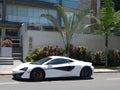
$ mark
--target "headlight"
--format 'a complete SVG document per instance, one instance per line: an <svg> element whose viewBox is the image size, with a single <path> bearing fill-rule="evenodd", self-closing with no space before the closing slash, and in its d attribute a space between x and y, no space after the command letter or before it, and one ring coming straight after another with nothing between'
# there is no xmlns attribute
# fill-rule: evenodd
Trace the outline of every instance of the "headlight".
<svg viewBox="0 0 120 90"><path fill-rule="evenodd" d="M27 71L28 67L25 67L19 70L26 71Z"/></svg>

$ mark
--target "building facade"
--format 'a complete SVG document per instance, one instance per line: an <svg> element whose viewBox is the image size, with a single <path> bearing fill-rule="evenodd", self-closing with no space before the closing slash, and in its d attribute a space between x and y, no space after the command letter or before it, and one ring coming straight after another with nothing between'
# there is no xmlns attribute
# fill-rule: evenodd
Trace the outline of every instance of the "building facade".
<svg viewBox="0 0 120 90"><path fill-rule="evenodd" d="M24 41L26 37L24 37L25 35L23 32L30 30L37 31L56 31L56 29L52 23L46 19L42 17L39 16L42 14L47 14L47 13L52 15L57 18L57 19L61 21L61 26L63 26L63 24L61 20L60 19L59 15L55 9L54 10L54 5L57 4L59 4L63 6L66 10L66 14L69 16L70 13L73 13L74 10L78 10L82 12L85 9L93 9L96 16L98 14L99 8L99 1L101 0L0 0L0 39L1 41L5 39L6 38L11 38L13 42L13 55L15 55L18 53L23 53L21 54L22 56L20 57L23 57L24 51L23 46L24 48ZM87 23L92 21L88 20ZM25 24L25 26L22 25Z"/></svg>
<svg viewBox="0 0 120 90"><path fill-rule="evenodd" d="M54 8L54 5L57 4L64 5L62 6L69 7L75 9L77 9L79 5L78 6L78 1L64 0L0 0L0 39L1 41L5 39L6 38L11 38L13 42L13 52L18 50L19 49L17 48L22 49L22 37L20 29L23 23L26 23L27 27L27 30L44 30L51 31L55 30L55 29L52 23L46 19L39 16L44 13L45 14L50 14L59 19L59 16L57 12ZM68 13L69 15L69 12Z"/></svg>

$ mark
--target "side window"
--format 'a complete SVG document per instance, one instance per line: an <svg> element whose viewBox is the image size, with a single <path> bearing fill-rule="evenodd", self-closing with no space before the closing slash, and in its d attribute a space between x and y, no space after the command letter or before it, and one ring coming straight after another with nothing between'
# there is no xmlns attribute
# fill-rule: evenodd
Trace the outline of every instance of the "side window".
<svg viewBox="0 0 120 90"><path fill-rule="evenodd" d="M60 59L55 59L49 62L48 64L51 65L62 64L71 62L71 61L66 59L62 59L58 58Z"/></svg>

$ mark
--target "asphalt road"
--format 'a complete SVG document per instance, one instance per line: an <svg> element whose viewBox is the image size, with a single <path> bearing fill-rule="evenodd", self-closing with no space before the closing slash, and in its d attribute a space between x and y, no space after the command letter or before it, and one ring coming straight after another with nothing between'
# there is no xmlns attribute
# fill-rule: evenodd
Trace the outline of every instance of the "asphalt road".
<svg viewBox="0 0 120 90"><path fill-rule="evenodd" d="M44 81L38 82L34 82L27 80L23 81L19 81L13 80L11 75L0 76L0 90L120 90L120 73L96 73L92 76L93 78L86 80L82 80L77 78L73 78L59 79L49 79Z"/></svg>

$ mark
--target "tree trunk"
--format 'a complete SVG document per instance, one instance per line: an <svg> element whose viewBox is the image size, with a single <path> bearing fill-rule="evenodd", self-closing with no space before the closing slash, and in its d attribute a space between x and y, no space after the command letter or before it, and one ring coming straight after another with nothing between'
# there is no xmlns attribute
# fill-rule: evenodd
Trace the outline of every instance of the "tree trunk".
<svg viewBox="0 0 120 90"><path fill-rule="evenodd" d="M67 40L65 47L65 56L68 57L69 57L70 53L70 45L68 41Z"/></svg>
<svg viewBox="0 0 120 90"><path fill-rule="evenodd" d="M106 33L105 38L105 67L108 67L108 36L109 38L108 33Z"/></svg>
<svg viewBox="0 0 120 90"><path fill-rule="evenodd" d="M108 47L105 47L105 67L108 67Z"/></svg>

